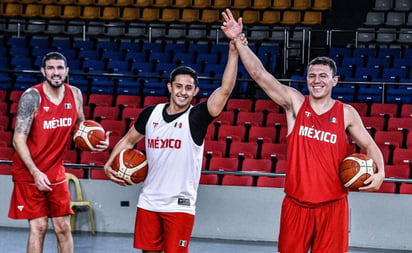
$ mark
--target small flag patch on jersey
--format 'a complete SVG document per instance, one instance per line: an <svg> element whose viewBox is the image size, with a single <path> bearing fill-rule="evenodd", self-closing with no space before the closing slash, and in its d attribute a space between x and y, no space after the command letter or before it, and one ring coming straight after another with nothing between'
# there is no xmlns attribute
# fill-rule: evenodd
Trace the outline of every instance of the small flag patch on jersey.
<svg viewBox="0 0 412 253"><path fill-rule="evenodd" d="M185 240L180 240L179 242L179 246L184 247L188 246L187 245L187 241Z"/></svg>
<svg viewBox="0 0 412 253"><path fill-rule="evenodd" d="M336 123L336 118L335 117L331 117L330 120L331 123Z"/></svg>
<svg viewBox="0 0 412 253"><path fill-rule="evenodd" d="M72 107L71 103L65 103L65 109L71 109Z"/></svg>
<svg viewBox="0 0 412 253"><path fill-rule="evenodd" d="M176 122L174 126L176 128L182 128L182 124L184 123L181 122Z"/></svg>

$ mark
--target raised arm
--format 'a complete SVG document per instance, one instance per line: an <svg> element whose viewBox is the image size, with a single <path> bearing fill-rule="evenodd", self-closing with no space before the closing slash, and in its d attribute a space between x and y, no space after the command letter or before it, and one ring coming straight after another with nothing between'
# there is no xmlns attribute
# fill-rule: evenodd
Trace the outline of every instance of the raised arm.
<svg viewBox="0 0 412 253"><path fill-rule="evenodd" d="M265 92L273 101L285 108L286 111L291 111L302 103L304 99L303 95L296 90L287 86L283 85L271 74L266 70L260 60L244 41L246 40L242 31L242 18L236 21L229 9L222 13L225 22L223 23L222 30L228 38L234 40L237 49L243 64L251 77Z"/></svg>
<svg viewBox="0 0 412 253"><path fill-rule="evenodd" d="M364 183L369 185L360 188L359 191L375 191L379 189L385 177L384 165L384 161L382 153L372 138L366 130L358 113L352 106L345 104L344 110L345 126L348 132L352 138L361 149L365 151L368 156L373 160L376 166L377 172Z"/></svg>
<svg viewBox="0 0 412 253"><path fill-rule="evenodd" d="M13 144L14 148L22 161L28 169L31 174L32 175L37 188L41 191L51 191L50 182L48 178L44 173L39 170L37 166L34 162L27 144L27 139L35 116L39 109L40 101L41 100L40 95L37 90L33 89L29 89L23 93L19 101L18 109L17 113L14 133L13 138Z"/></svg>
<svg viewBox="0 0 412 253"><path fill-rule="evenodd" d="M236 79L238 66L238 53L235 46L233 41L231 41L229 47L229 52L227 62L222 79L221 86L212 93L208 99L207 104L208 109L211 116L215 117L219 115L223 109L234 87Z"/></svg>

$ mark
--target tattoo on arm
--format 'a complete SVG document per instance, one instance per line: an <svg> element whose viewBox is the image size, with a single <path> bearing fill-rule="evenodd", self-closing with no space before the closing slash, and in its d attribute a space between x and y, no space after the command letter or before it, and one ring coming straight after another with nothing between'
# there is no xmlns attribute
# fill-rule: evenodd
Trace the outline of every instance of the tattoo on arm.
<svg viewBox="0 0 412 253"><path fill-rule="evenodd" d="M22 95L19 102L16 120L15 131L28 135L35 115L39 109L40 101L41 100L40 95L36 89L30 89L25 92Z"/></svg>

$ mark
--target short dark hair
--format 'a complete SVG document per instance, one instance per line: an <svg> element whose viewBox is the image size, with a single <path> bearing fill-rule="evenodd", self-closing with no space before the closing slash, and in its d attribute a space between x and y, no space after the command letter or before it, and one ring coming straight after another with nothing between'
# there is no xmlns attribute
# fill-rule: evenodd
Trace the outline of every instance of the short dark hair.
<svg viewBox="0 0 412 253"><path fill-rule="evenodd" d="M46 61L51 60L49 59L59 60L63 60L66 68L67 66L67 61L66 57L62 54L58 52L49 52L43 57L42 62L42 67L45 68Z"/></svg>
<svg viewBox="0 0 412 253"><path fill-rule="evenodd" d="M178 66L180 67L176 67L171 73L169 82L172 84L175 79L177 75L182 75L180 74L186 75L190 75L194 80L195 86L198 86L198 75L196 71L190 67L186 66Z"/></svg>
<svg viewBox="0 0 412 253"><path fill-rule="evenodd" d="M309 69L312 65L327 65L331 69L333 77L335 77L337 74L337 68L336 64L334 60L328 57L322 56L314 58L310 61L307 68Z"/></svg>

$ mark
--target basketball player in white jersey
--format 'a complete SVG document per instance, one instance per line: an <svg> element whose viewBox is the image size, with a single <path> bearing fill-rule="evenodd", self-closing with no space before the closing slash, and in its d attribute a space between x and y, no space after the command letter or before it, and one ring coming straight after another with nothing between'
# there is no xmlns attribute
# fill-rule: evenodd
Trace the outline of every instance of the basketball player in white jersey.
<svg viewBox="0 0 412 253"><path fill-rule="evenodd" d="M192 68L181 66L172 71L167 87L170 93L169 103L148 106L141 113L135 123L124 137L115 146L104 168L106 174L112 181L121 185L126 185L125 181L116 177L116 173L110 166L115 156L123 149L135 147L136 143L144 138L149 171L146 179L143 183L139 198L135 226L134 247L140 249L145 253L160 252L170 253L187 252L194 221L196 197L201 171L204 145L204 141L208 126L222 111L235 85L238 63L238 53L232 41L229 46L229 51L227 63L222 79L221 86L214 91L207 100L195 105L190 104L199 91L197 73Z"/></svg>

